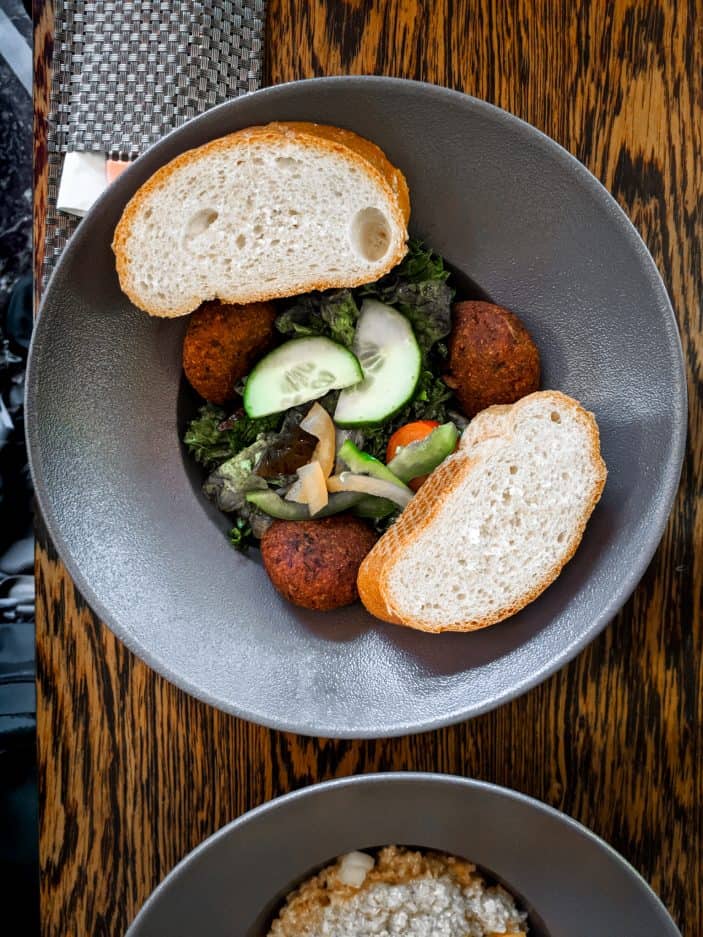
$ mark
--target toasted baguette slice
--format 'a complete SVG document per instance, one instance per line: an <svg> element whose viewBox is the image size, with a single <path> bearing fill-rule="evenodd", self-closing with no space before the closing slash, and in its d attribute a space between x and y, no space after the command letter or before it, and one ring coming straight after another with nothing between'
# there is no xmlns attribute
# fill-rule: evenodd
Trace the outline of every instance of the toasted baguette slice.
<svg viewBox="0 0 703 937"><path fill-rule="evenodd" d="M121 288L137 306L153 315L169 317L187 314L206 300L219 299L228 303L248 303L320 289L360 285L377 279L400 261L406 252L409 201L406 180L376 145L347 130L306 123L279 123L245 129L183 153L155 173L130 200L116 229L113 244Z"/></svg>
<svg viewBox="0 0 703 937"><path fill-rule="evenodd" d="M579 545L587 522L602 493L607 473L601 456L597 421L576 401L554 390L534 393L512 405L491 407L479 414L466 428L459 448L429 478L392 528L381 538L362 563L358 577L359 594L366 608L378 618L430 632L475 630L506 619L531 602L554 581Z"/></svg>

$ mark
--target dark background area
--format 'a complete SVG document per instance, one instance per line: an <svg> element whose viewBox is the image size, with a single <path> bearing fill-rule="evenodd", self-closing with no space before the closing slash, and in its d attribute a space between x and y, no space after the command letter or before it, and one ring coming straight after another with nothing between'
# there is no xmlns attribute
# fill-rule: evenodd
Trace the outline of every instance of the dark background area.
<svg viewBox="0 0 703 937"><path fill-rule="evenodd" d="M24 442L23 398L26 357L32 325L31 236L32 188L32 99L26 84L26 73L31 74L31 5L17 0L0 0L0 671L0 891L4 916L13 921L15 932L30 935L39 932L38 893L35 664L32 494ZM18 64L25 68L25 84L18 76Z"/></svg>

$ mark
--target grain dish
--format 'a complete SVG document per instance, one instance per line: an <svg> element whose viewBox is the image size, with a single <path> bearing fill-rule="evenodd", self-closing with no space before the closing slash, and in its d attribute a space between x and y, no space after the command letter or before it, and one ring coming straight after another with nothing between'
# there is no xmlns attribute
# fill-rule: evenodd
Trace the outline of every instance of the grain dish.
<svg viewBox="0 0 703 937"><path fill-rule="evenodd" d="M389 845L374 856L366 852L346 854L304 883L290 895L270 929L268 937L371 937L375 935L402 935L410 937L524 937L528 934L527 914L517 908L513 897L500 885L488 885L472 863L454 857L432 852L425 853Z"/></svg>

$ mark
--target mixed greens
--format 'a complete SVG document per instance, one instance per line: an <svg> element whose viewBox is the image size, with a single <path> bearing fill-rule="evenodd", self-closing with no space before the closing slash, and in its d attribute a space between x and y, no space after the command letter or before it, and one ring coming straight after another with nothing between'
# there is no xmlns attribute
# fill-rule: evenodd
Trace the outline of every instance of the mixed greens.
<svg viewBox="0 0 703 937"><path fill-rule="evenodd" d="M450 332L452 292L442 258L413 241L404 260L380 281L359 288L310 293L283 304L274 326L285 342L254 366L242 388L243 405L233 412L206 403L188 426L183 440L193 457L210 472L202 490L235 520L229 540L241 550L262 534L271 517L297 519L351 509L384 528L413 495L406 485L413 477L430 471L455 448L457 433L450 408L452 395L440 376L447 353L444 340ZM421 420L443 424L423 441L414 443L385 465L388 439L403 425ZM320 482L319 460L326 464L324 479ZM322 485L322 501L311 501ZM330 463L336 449L336 475Z"/></svg>

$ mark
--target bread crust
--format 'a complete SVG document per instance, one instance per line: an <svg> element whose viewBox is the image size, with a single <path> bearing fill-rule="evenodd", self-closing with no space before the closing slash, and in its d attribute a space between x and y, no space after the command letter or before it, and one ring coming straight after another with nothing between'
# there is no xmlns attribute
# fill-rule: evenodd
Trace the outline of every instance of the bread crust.
<svg viewBox="0 0 703 937"><path fill-rule="evenodd" d="M474 418L482 424L471 433L472 424L466 429L470 442L465 448L463 438L459 450L443 462L431 475L397 521L381 538L362 563L358 575L359 595L367 610L377 618L399 625L433 633L448 631L463 632L477 630L507 619L532 602L553 583L576 552L592 512L601 497L608 472L600 452L600 435L594 415L583 408L577 401L558 391L538 391L511 405L502 405L489 408ZM487 451L483 446L492 439L498 444L509 436L522 408L536 398L548 399L574 412L587 428L591 449L591 458L596 478L589 500L580 517L575 519L572 536L564 551L562 559L552 566L532 588L511 604L482 619L454 621L440 626L419 616L402 615L393 599L389 584L390 573L399 555L422 533L434 523L445 502L472 471L479 468L493 447Z"/></svg>
<svg viewBox="0 0 703 937"><path fill-rule="evenodd" d="M393 166L376 145L351 131L326 125L303 122L274 122L269 124L245 128L182 153L156 171L138 190L127 204L115 230L112 245L121 289L136 306L154 316L175 317L190 313L203 302L219 298L222 303L242 304L265 301L311 291L342 287L356 287L369 281L365 276L341 280L327 277L308 281L293 289L254 288L249 294L233 296L202 296L195 302L186 301L181 305L155 309L143 300L131 279L128 247L132 226L148 196L159 188L177 171L211 153L262 142L276 143L293 138L311 148L336 153L362 169L387 193L393 216L392 223L406 232L406 237L394 252L389 254L378 274L383 275L400 262L407 252L407 226L410 210L407 182L401 171Z"/></svg>
<svg viewBox="0 0 703 937"><path fill-rule="evenodd" d="M377 169L391 187L407 225L410 215L410 202L408 185L403 173L390 163L384 152L376 144L348 129L308 122L282 122L271 126L279 126L299 133L308 134L348 147Z"/></svg>

